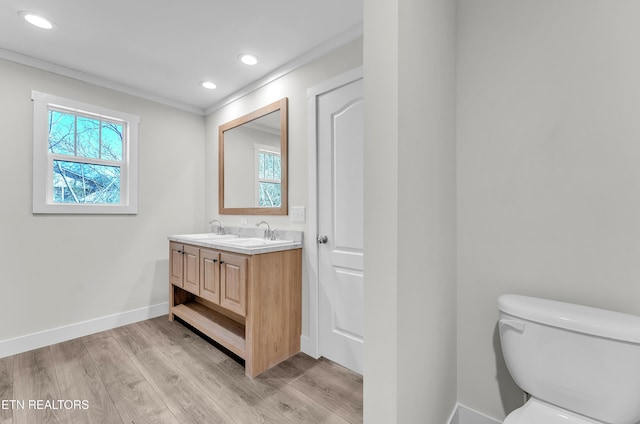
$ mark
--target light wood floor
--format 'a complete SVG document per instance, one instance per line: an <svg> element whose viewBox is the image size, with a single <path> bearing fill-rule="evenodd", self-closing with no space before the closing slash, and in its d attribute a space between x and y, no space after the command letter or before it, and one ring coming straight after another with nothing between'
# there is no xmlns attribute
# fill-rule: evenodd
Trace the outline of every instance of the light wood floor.
<svg viewBox="0 0 640 424"><path fill-rule="evenodd" d="M315 360L304 354L299 354L252 380L245 377L243 367L178 322L171 322L165 316L13 356L0 359L0 424L92 423L181 424L199 423L214 424L276 423L280 424L325 423L362 423L362 377L327 360ZM18 403L11 404L11 400L22 401L25 409ZM76 410L69 401L78 401Z"/></svg>

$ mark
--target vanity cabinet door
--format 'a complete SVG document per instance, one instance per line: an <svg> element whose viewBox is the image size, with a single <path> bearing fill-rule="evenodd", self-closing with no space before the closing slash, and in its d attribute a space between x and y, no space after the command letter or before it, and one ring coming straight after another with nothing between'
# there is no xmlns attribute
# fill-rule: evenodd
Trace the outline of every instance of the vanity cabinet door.
<svg viewBox="0 0 640 424"><path fill-rule="evenodd" d="M219 263L220 259L220 253L216 251L201 249L200 254L200 275L201 283L199 296L215 304L220 304L220 286L219 282L220 278L220 267Z"/></svg>
<svg viewBox="0 0 640 424"><path fill-rule="evenodd" d="M179 287L183 287L183 251L185 245L173 242L170 242L170 268L169 272L170 276L170 283L174 285Z"/></svg>
<svg viewBox="0 0 640 424"><path fill-rule="evenodd" d="M225 308L242 316L246 316L247 302L247 258L243 256L225 253L220 253L220 305Z"/></svg>
<svg viewBox="0 0 640 424"><path fill-rule="evenodd" d="M198 295L199 291L199 248L178 243L170 242L170 283L174 285L182 288L194 294Z"/></svg>
<svg viewBox="0 0 640 424"><path fill-rule="evenodd" d="M183 254L183 288L187 291L199 296L200 281L199 276L200 267L199 258L200 249L192 246L184 245Z"/></svg>

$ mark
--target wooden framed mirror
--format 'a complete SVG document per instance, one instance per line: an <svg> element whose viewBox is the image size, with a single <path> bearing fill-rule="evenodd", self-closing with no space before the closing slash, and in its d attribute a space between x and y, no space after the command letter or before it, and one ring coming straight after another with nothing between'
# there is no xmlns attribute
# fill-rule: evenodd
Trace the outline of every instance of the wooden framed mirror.
<svg viewBox="0 0 640 424"><path fill-rule="evenodd" d="M219 127L219 213L230 215L288 215L288 101L286 97L220 126Z"/></svg>

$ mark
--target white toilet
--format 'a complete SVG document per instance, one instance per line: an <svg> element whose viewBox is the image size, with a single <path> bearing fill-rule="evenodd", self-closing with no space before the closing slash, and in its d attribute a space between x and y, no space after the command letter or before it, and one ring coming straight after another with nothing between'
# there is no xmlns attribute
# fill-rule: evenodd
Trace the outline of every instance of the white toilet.
<svg viewBox="0 0 640 424"><path fill-rule="evenodd" d="M516 295L503 295L498 298L500 338L506 365L515 382L531 396L525 405L512 412L503 424L635 424L640 422L640 317L578 305L543 299Z"/></svg>

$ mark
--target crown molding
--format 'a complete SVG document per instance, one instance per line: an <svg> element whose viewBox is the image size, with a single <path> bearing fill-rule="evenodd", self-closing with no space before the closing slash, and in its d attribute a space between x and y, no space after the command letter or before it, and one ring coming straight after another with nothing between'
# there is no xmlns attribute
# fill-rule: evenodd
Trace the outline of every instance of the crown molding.
<svg viewBox="0 0 640 424"><path fill-rule="evenodd" d="M158 95L133 87L80 71L28 56L8 50L0 48L0 58L12 62L28 66L55 74L67 77L126 94L172 107L201 115L204 115L204 110L200 108Z"/></svg>
<svg viewBox="0 0 640 424"><path fill-rule="evenodd" d="M271 83L293 71L354 40L363 35L363 22L360 23L333 37L315 47L260 79L250 84L228 96L205 109L205 115L210 114Z"/></svg>

